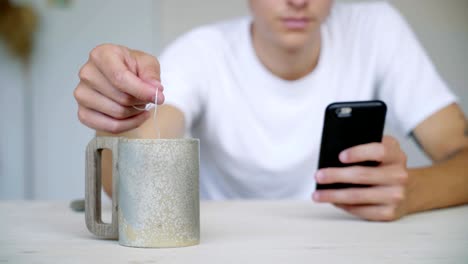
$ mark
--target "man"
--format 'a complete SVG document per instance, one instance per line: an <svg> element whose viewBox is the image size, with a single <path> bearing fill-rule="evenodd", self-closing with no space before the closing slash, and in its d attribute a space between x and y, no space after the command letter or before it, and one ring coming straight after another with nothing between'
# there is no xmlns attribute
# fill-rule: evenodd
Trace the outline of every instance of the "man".
<svg viewBox="0 0 468 264"><path fill-rule="evenodd" d="M158 104L166 103L158 109L157 121L162 137L181 137L188 131L201 140L201 196L206 199L261 198L271 199L288 198L306 199L312 194L313 201L332 204L364 219L382 221L394 220L414 212L468 203L468 173L465 168L468 161L468 129L466 120L455 98L438 75L408 26L394 9L384 3L336 5L330 0L249 0L252 17L194 29L175 41L160 58L161 64L151 55L121 46L107 44L96 47L79 73L80 81L74 94L79 106L78 115L81 122L97 131L97 135L116 135L137 138L155 137L156 133L151 113L139 110L142 105L153 101L158 89ZM339 158L346 163L373 160L381 162L378 167L329 168L316 171L324 109L330 102L381 99L388 104L388 123L396 126L404 133L413 135L423 149L434 160L434 165L426 168L407 169L405 154L393 137L385 136L383 142L357 146L342 152ZM343 182L373 185L368 188L314 191L315 182L326 183ZM105 189L110 193L110 156L105 152L103 167ZM163 95L162 82L166 88Z"/></svg>

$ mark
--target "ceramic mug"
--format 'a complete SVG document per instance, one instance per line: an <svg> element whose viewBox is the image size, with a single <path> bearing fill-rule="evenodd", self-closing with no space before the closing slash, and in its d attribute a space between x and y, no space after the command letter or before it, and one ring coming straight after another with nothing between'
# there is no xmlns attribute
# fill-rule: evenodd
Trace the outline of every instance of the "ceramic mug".
<svg viewBox="0 0 468 264"><path fill-rule="evenodd" d="M86 156L86 180L85 205L86 225L91 232L100 238L117 239L121 245L135 247L179 247L199 244L200 234L199 199L199 139L131 139L111 137L96 137L87 145ZM101 153L104 148L112 151L112 223L102 223L101 212Z"/></svg>

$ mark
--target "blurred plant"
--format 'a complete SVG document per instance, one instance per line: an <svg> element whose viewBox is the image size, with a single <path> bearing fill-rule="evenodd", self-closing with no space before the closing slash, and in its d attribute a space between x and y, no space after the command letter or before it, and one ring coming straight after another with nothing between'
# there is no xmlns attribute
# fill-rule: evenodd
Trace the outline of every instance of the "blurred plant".
<svg viewBox="0 0 468 264"><path fill-rule="evenodd" d="M34 33L37 28L38 19L36 14L31 6L23 5L14 5L8 0L0 0L0 36L5 42L7 47L13 55L20 57L23 61L27 62L32 52Z"/></svg>

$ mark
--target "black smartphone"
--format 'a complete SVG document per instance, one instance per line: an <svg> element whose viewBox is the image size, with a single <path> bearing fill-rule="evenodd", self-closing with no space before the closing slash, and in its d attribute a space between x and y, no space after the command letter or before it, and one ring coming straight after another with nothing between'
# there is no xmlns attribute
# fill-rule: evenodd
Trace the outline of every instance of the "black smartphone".
<svg viewBox="0 0 468 264"><path fill-rule="evenodd" d="M325 111L325 114L318 168L339 167L344 167L357 165L364 166L376 166L380 163L373 161L368 161L357 163L345 164L340 162L339 157L340 152L353 146L375 142L381 142L382 140L387 108L385 103L378 100L372 101L340 102L329 104ZM337 189L353 187L367 187L367 185L340 183L334 183L332 184L317 184L317 190L324 189Z"/></svg>

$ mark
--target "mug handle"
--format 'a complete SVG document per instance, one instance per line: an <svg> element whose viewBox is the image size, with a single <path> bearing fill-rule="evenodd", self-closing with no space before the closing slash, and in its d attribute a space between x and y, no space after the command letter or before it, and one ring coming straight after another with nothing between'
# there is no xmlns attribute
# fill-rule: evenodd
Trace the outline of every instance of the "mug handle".
<svg viewBox="0 0 468 264"><path fill-rule="evenodd" d="M118 239L118 217L117 213L118 207L117 190L118 172L117 168L118 152L118 146L119 138L115 137L95 137L88 143L86 151L86 167L85 190L85 217L88 230L92 233L101 238L110 239ZM112 222L109 224L102 222L101 205L101 188L102 184L101 177L101 166L102 150L104 149L109 149L112 153Z"/></svg>

